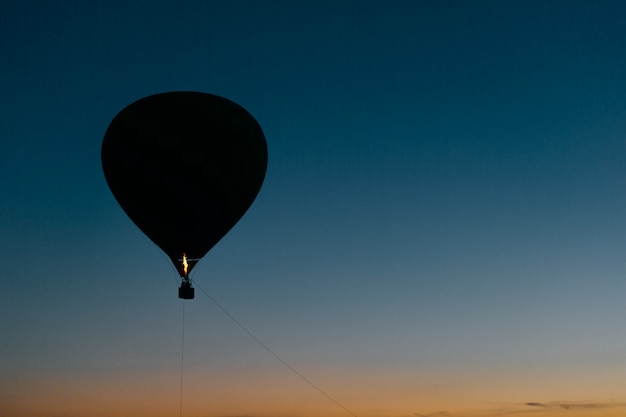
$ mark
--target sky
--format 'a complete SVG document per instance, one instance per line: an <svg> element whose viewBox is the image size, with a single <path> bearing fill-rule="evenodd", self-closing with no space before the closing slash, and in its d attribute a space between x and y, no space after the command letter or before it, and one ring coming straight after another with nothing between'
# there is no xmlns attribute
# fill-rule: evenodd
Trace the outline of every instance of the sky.
<svg viewBox="0 0 626 417"><path fill-rule="evenodd" d="M626 3L619 1L88 1L19 1L4 1L0 18L0 297L0 414L10 417L145 416L226 417L347 417L626 416L626 193ZM269 159L265 183L248 213L197 265L192 274L197 297L190 302L177 299L178 277L167 257L126 217L107 187L100 164L100 146L108 124L121 109L144 96L167 91L201 91L223 96L245 107L259 121L267 139Z"/></svg>

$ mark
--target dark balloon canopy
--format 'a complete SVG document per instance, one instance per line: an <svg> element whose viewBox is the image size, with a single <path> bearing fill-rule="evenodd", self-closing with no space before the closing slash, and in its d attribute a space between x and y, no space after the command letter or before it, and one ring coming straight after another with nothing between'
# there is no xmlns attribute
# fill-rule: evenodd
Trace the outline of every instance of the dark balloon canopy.
<svg viewBox="0 0 626 417"><path fill-rule="evenodd" d="M101 156L105 178L113 194L130 219L156 244L170 257L182 277L186 277L197 261L205 255L241 218L253 202L261 187L267 167L267 145L261 128L257 122L244 108L224 98L206 93L190 92L170 92L150 96L137 101L124 108L113 120L106 131L102 145ZM183 267L184 258L189 268Z"/></svg>

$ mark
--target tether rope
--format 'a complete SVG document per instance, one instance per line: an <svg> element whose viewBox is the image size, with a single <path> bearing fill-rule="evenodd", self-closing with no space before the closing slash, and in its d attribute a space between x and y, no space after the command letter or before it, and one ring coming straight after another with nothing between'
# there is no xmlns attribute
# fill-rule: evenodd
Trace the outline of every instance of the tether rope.
<svg viewBox="0 0 626 417"><path fill-rule="evenodd" d="M259 345L293 373L310 386L336 405L354 417L358 417L357 415L338 401L316 385L283 359L246 328L245 326L232 315L219 303L194 281L194 285L210 300L232 321ZM182 387L181 389L181 399L182 397ZM181 379L182 377L182 370L181 372Z"/></svg>
<svg viewBox="0 0 626 417"><path fill-rule="evenodd" d="M182 329L181 357L180 385L180 417L182 417L183 413L183 382L184 360L184 353L185 331L185 303L183 299Z"/></svg>

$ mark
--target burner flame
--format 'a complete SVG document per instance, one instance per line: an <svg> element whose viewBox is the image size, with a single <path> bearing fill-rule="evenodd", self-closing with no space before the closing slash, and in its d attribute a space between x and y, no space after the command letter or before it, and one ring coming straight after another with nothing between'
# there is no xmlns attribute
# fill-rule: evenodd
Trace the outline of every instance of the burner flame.
<svg viewBox="0 0 626 417"><path fill-rule="evenodd" d="M188 265L187 258L186 254L183 254L182 262L183 266L183 268L185 276L189 275L188 274Z"/></svg>

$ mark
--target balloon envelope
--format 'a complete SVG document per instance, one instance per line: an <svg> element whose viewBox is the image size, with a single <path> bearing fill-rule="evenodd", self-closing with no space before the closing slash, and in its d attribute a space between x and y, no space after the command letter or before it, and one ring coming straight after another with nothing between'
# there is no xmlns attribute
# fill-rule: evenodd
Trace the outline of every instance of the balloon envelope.
<svg viewBox="0 0 626 417"><path fill-rule="evenodd" d="M169 92L150 96L139 100L124 108L111 122L104 136L101 153L104 174L109 187L122 208L134 223L156 244L166 253L183 276L182 261L183 253L189 260L189 271L236 223L249 208L259 191L265 175L267 164L267 148L264 135L258 123L245 109L233 102L221 97L205 93L191 92Z"/></svg>

